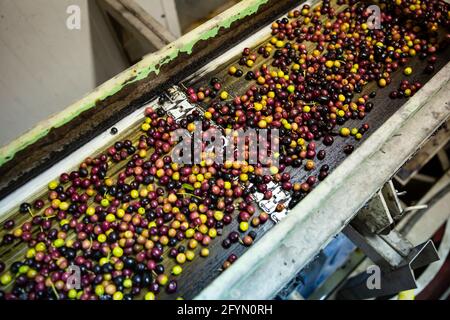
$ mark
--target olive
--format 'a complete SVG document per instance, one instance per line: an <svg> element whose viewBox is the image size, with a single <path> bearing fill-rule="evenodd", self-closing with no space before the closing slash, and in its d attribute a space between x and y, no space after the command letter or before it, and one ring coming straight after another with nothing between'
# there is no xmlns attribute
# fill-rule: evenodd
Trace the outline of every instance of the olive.
<svg viewBox="0 0 450 320"><path fill-rule="evenodd" d="M226 249L230 248L232 243L230 239L224 239L222 242L222 246Z"/></svg>
<svg viewBox="0 0 450 320"><path fill-rule="evenodd" d="M31 205L28 203L22 203L20 206L19 211L22 213L29 213L31 209Z"/></svg>
<svg viewBox="0 0 450 320"><path fill-rule="evenodd" d="M354 151L354 147L351 145L348 145L344 146L344 153L348 155L350 154Z"/></svg>
<svg viewBox="0 0 450 320"><path fill-rule="evenodd" d="M176 281L174 280L170 280L166 288L167 293L172 294L176 292L177 290L177 286L178 286Z"/></svg>

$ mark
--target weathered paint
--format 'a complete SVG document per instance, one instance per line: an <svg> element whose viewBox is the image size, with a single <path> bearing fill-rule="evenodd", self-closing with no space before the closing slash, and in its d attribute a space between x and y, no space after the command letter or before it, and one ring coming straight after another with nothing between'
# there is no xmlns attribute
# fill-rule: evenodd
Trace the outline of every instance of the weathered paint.
<svg viewBox="0 0 450 320"><path fill-rule="evenodd" d="M163 48L159 51L145 56L141 61L100 86L91 93L61 112L38 124L32 129L6 146L0 148L0 166L12 159L17 152L34 143L49 133L52 128L57 128L67 123L85 111L94 107L97 101L100 101L118 92L126 85L146 78L152 73L159 74L162 66L176 59L179 55L184 53L191 54L195 45L200 41L208 40L215 37L222 28L228 29L233 22L237 21L257 12L260 6L268 2L268 0L244 0L227 10L170 44Z"/></svg>

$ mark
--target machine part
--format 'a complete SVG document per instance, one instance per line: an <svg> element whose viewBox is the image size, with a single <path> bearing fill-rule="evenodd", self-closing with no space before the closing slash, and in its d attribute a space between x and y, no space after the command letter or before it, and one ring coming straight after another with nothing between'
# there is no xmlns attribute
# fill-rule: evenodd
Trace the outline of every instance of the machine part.
<svg viewBox="0 0 450 320"><path fill-rule="evenodd" d="M435 198L430 201L428 209L417 213L414 218L410 219L409 224L404 226L399 230L405 230L406 237L413 243L419 243L430 238L433 234L437 232L440 227L450 218L450 211L449 207L450 199L450 187L445 188L447 189L442 190L440 194L437 194Z"/></svg>
<svg viewBox="0 0 450 320"><path fill-rule="evenodd" d="M449 218L450 214L448 208L448 204L450 200L450 171L447 171L439 180L422 198L417 205L422 205L427 202L428 206L427 210L418 211L416 210L411 211L401 220L396 229L405 234L410 241L414 243L418 243L427 239L436 232L439 227Z"/></svg>
<svg viewBox="0 0 450 320"><path fill-rule="evenodd" d="M343 231L357 246L363 250L366 254L375 264L383 269L381 283L383 283L380 288L369 288L366 283L369 274L363 273L349 280L345 286L340 290L338 296L342 298L351 299L357 298L362 299L390 295L404 290L408 290L416 288L415 279L413 270L427 265L435 261L439 260L439 256L431 240L429 240L420 245L415 247L406 239L401 236L399 232L393 230L386 235L377 235L368 230L367 226L360 223L358 217L355 217L356 223L349 224Z"/></svg>
<svg viewBox="0 0 450 320"><path fill-rule="evenodd" d="M441 149L437 154L437 156L441 164L443 170L446 171L450 168L450 161L448 156L445 150L443 149Z"/></svg>
<svg viewBox="0 0 450 320"><path fill-rule="evenodd" d="M195 110L202 112L196 105L192 104L188 101L188 98L181 88L177 86L173 86L167 90L167 96L169 101L162 104L164 110L176 120L178 120L186 116L191 113Z"/></svg>
<svg viewBox="0 0 450 320"><path fill-rule="evenodd" d="M407 212L420 210L428 208L428 205L424 204L425 205L421 205L409 206L405 208L404 207L404 212Z"/></svg>
<svg viewBox="0 0 450 320"><path fill-rule="evenodd" d="M411 176L411 180L415 180L421 182L429 184L433 184L436 182L436 178L432 176L425 174L420 173L416 173L412 178Z"/></svg>
<svg viewBox="0 0 450 320"><path fill-rule="evenodd" d="M418 278L416 282L418 287L413 290L416 297L435 277L443 265L445 261L445 259L448 255L450 251L450 223L447 222L444 235L442 239L438 250L438 254L443 258L436 263L429 266Z"/></svg>
<svg viewBox="0 0 450 320"><path fill-rule="evenodd" d="M175 85L166 90L166 95L169 100L175 103L177 103L187 99L183 89Z"/></svg>
<svg viewBox="0 0 450 320"><path fill-rule="evenodd" d="M392 272L386 273L380 272L379 277L380 289L374 288L369 289L368 283L369 277L373 274L370 272L363 272L354 277L349 279L336 293L335 300L354 300L371 299L371 298L388 296L399 292L399 290L407 290L407 288L415 288L416 284L415 283L413 271L408 267L403 267Z"/></svg>
<svg viewBox="0 0 450 320"><path fill-rule="evenodd" d="M444 175L422 198L418 203L430 202L430 206L425 210L419 211L418 210L407 212L406 216L402 219L396 227L411 243L420 243L428 240L450 217L450 212L447 205L450 201L450 172L447 171ZM418 278L416 282L417 287L414 291L416 296L426 287L439 271L444 263L450 251L450 224L447 223L444 236L439 246L438 253L441 259L427 267L427 268ZM362 260L356 270L350 276L365 274L365 270L374 263L367 258ZM325 292L329 292L336 289L339 284L334 287L331 284L331 289L326 288ZM347 297L355 298L353 295ZM347 283L343 286L347 287ZM397 300L397 297L392 298Z"/></svg>
<svg viewBox="0 0 450 320"><path fill-rule="evenodd" d="M446 208L446 204L450 202L450 198L445 195L445 190L450 184L450 171L447 171L431 189L418 201L417 205L406 207L403 211L403 217L395 228L405 234L406 238L413 243L420 243L429 239L449 216L450 212ZM356 250L350 257L348 262L342 269L337 271L326 280L324 284L315 291L308 299L327 299L331 297L338 287L342 285L355 269L360 265L359 273L363 272L370 264L369 260L362 254L360 250ZM443 258L449 254L445 249L445 235L441 242L438 250L439 256ZM423 286L423 276L429 271L426 271L419 276L414 294L419 294ZM430 265L426 270L435 270L437 273L446 259L442 259L437 262ZM395 191L395 195L398 201L398 197L406 194L406 191L400 192ZM431 276L427 279L430 281L435 277ZM364 208L357 215L360 216ZM426 203L430 202L430 208ZM383 189L387 189L386 184ZM436 197L441 199L436 201Z"/></svg>
<svg viewBox="0 0 450 320"><path fill-rule="evenodd" d="M337 292L337 299L353 300L356 299L365 299L388 296L402 291L417 288L414 270L420 268L438 260L439 257L432 241L430 240L418 246L414 247L406 240L402 238L394 231L391 232L393 236L374 236L384 239L368 239L362 236L353 228L349 224L344 231L371 259L377 266L381 266L379 274L379 287L368 286L371 277L373 277L372 268L348 280L346 284ZM396 265L389 265L392 263Z"/></svg>
<svg viewBox="0 0 450 320"><path fill-rule="evenodd" d="M404 264L404 260L410 253L413 247L407 240L402 238L397 232L391 231L388 236L384 236L373 234L365 230L360 230L363 228L349 224L343 231L345 235L349 238L377 265L386 270L389 270L397 268Z"/></svg>
<svg viewBox="0 0 450 320"><path fill-rule="evenodd" d="M279 212L275 212L270 215L271 219L276 223L278 223L287 216L289 210L285 209Z"/></svg>
<svg viewBox="0 0 450 320"><path fill-rule="evenodd" d="M359 212L352 222L362 228L367 228L371 234L389 234L392 225L394 221L391 215L391 209L395 214L396 216L400 216L402 212L401 204L393 184L390 179L381 189ZM351 255L349 263L344 266L342 271L335 271L339 272L339 276L333 277L331 281L320 290L319 288L312 299L323 299L330 295L339 284L342 283L349 274L364 258L360 250Z"/></svg>
<svg viewBox="0 0 450 320"><path fill-rule="evenodd" d="M405 185L414 177L417 175L421 168L423 168L450 140L450 122L446 122L441 129L436 132L417 153L414 157L410 160L396 173L395 178L400 184ZM418 178L426 178L420 175L419 175ZM445 162L445 159L442 160ZM431 181L432 184L434 181Z"/></svg>
<svg viewBox="0 0 450 320"><path fill-rule="evenodd" d="M390 227L394 221L392 217L384 196L380 190L368 203L368 204L361 209L353 221L353 223L360 225L364 225L368 228L371 233L379 234L387 231L388 232L390 231Z"/></svg>
<svg viewBox="0 0 450 320"><path fill-rule="evenodd" d="M371 260L377 265L386 270L390 270L398 268L408 264L414 269L427 265L439 259L437 252L434 248L434 244L429 240L420 245L415 247L397 231L393 229L388 235L376 235L372 234L366 230L357 229L350 223L343 231L358 247L362 249Z"/></svg>
<svg viewBox="0 0 450 320"><path fill-rule="evenodd" d="M403 270L394 272L401 275L403 280L396 285L403 286L414 285L410 277L413 273L409 271L401 266L410 254L413 260L411 264L414 268L425 263L427 259L433 259L433 255L429 248L419 256L413 254L413 245L396 231L390 231L390 227L393 221L385 198L389 197L390 207L396 210L398 217L402 213L400 201L398 198L397 193L391 181L389 181L360 211L357 216L353 219L352 224L366 231L363 236L350 225L343 231L357 243L364 243L360 247L371 257L374 262L384 267L385 273L397 268ZM352 258L353 264L349 262L350 268L347 268L347 272L341 271L340 276L336 277L321 290L317 290L313 299L322 299L330 295L332 292L364 258L360 253L359 259ZM362 276L352 281L351 284L361 283L368 276ZM377 236L383 230L388 234ZM394 286L388 288L389 291L396 290ZM385 276L389 280L391 276ZM388 291L383 291L383 295ZM421 256L424 254L429 256Z"/></svg>

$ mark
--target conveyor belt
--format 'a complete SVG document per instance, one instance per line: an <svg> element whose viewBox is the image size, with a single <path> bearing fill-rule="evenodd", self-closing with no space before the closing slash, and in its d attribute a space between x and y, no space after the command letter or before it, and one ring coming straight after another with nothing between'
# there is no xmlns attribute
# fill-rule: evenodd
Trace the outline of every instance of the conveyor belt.
<svg viewBox="0 0 450 320"><path fill-rule="evenodd" d="M232 252L240 257L248 249L237 242L228 250L223 249L221 245L222 238L218 236L209 247L211 253L209 257L205 259L198 257L192 262L183 266L184 272L178 277L179 291L177 295L187 299L193 298L213 280L220 274L222 264ZM401 69L392 75L392 83L388 88L380 89L373 83L367 84L362 94L376 91L378 95L370 101L374 103L374 109L367 114L363 122L370 123L370 129L361 141L352 140L351 144L358 147L403 105L406 100L402 99L391 100L388 96L390 90L397 87L403 77ZM220 63L213 61L207 66L208 73L196 74L178 84L182 87L198 87L208 84L211 78L216 77L223 80L223 87L233 96L240 96L248 86L248 82L243 77L238 79L227 75L228 68L232 65L236 65L243 45L238 45L226 54L233 57L225 62L218 58ZM343 152L343 147L349 143L348 139L336 137L335 142L331 147L327 147L327 158L319 163L313 171L307 172L303 169L290 169L296 181L303 181L308 175L317 174L321 164L327 164L332 171L347 157ZM448 62L450 55L450 47L439 53L434 74L423 74L424 65L418 58L414 58L409 64L415 71L414 79L424 84ZM0 260L10 261L23 255L25 248L21 243L13 248L0 247ZM140 134L137 126L137 122L133 122L128 131L120 133L115 139L129 139L135 142ZM28 215L21 215L17 212L10 211L5 215L0 216L0 224L12 216L18 216L16 224L22 223L28 219ZM264 43L270 38L265 31L262 39L258 33L258 38L252 37L248 42L252 44L252 49L256 48L260 43ZM258 235L257 240L261 237L273 226L273 222L270 221L256 229ZM231 230L237 230L237 219L223 229L223 234L227 235ZM354 120L346 123L348 127L357 127L361 124L361 120ZM26 201L32 202L36 195L42 195L48 190L43 188ZM166 270L170 270L173 265L173 260L165 259ZM163 291L157 298L176 298L172 295L168 296ZM126 164L121 162L121 165L112 170L116 173ZM264 60L260 58L258 65L269 62L271 58ZM5 234L5 230L0 230L0 239ZM318 143L318 150L322 149L322 144Z"/></svg>

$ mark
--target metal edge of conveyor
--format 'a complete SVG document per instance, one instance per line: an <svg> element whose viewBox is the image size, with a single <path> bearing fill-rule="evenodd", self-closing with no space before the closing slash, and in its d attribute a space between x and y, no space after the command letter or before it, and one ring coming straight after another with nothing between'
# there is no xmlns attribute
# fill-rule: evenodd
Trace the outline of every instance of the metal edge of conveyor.
<svg viewBox="0 0 450 320"><path fill-rule="evenodd" d="M417 282L417 288L414 289L414 295L416 296L425 289L427 285L431 283L431 282L439 272L444 264L449 253L450 249L450 224L447 223L444 231L444 235L441 242L439 247L438 252L441 257L440 261L427 267L427 269L418 277Z"/></svg>
<svg viewBox="0 0 450 320"><path fill-rule="evenodd" d="M437 262L430 265L419 276L416 281L416 287L413 291L415 296L419 295L435 277L439 272L444 264L449 254L450 248L450 223L448 223L449 211L448 205L450 197L450 188L448 186L435 195L439 199L433 200L433 205L427 210L425 215L420 215L419 220L415 221L411 221L412 227L408 231L406 238L415 242L421 241L432 236L444 223L445 225L444 234L438 248L438 253L441 259ZM425 236L424 228L429 232ZM398 299L398 294L392 298L393 299Z"/></svg>
<svg viewBox="0 0 450 320"><path fill-rule="evenodd" d="M235 262L231 268L222 274L198 295L195 299L270 299L319 251L339 232L343 229L359 210L408 159L422 144L450 115L450 98L448 94L450 87L450 63L448 63L412 98L408 101L376 131L325 180L294 208L284 220L272 229L251 248L248 252ZM368 172L373 172L369 180L367 177ZM263 274L265 281L260 281Z"/></svg>
<svg viewBox="0 0 450 320"><path fill-rule="evenodd" d="M418 203L428 203L430 204L426 210L413 212L400 221L394 230L400 231L411 243L415 244L422 243L430 239L445 222L449 216L448 199L450 195L450 171L447 171L441 179L422 198ZM361 256L361 251L357 250L350 256L349 266L344 266L344 270L335 274L331 277L307 299L327 299L331 297L335 297L340 290L345 287L348 280L361 274L366 272L368 267L374 263L364 255ZM421 292L439 271L448 256L449 240L447 235L450 225L447 224L444 236L438 248L438 254L441 260L429 265L426 269L416 280L416 288L412 290L415 296ZM397 295L390 299L397 300Z"/></svg>

